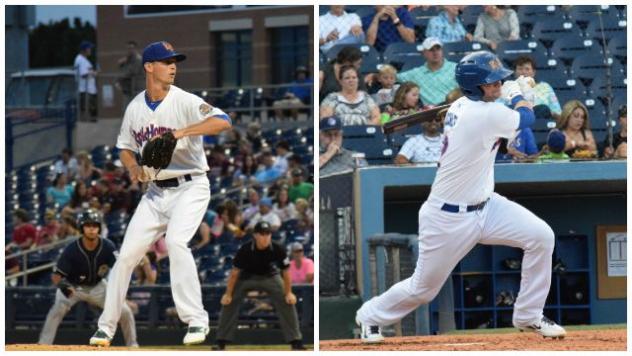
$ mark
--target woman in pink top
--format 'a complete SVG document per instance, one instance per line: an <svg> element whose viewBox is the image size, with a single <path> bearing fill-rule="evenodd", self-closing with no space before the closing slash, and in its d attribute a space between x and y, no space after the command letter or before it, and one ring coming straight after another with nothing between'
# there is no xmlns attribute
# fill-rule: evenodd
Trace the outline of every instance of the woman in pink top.
<svg viewBox="0 0 632 356"><path fill-rule="evenodd" d="M291 244L291 260L289 270L290 275L292 284L313 284L314 274L314 264L312 260L304 256L302 244L295 242Z"/></svg>

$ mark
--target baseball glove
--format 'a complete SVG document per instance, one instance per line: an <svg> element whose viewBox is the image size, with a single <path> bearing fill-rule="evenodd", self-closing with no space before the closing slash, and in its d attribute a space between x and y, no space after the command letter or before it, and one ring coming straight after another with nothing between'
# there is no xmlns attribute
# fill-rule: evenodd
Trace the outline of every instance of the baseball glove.
<svg viewBox="0 0 632 356"><path fill-rule="evenodd" d="M163 169L167 168L171 161L173 153L176 147L177 141L172 132L168 132L155 139L149 140L143 149L141 159L141 165L147 166L156 169Z"/></svg>

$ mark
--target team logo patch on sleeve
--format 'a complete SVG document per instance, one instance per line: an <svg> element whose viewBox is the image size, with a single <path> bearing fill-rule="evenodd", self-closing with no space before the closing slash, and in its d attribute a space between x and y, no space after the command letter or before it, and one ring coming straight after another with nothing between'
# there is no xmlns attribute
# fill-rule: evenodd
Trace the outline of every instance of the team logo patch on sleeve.
<svg viewBox="0 0 632 356"><path fill-rule="evenodd" d="M212 110L212 106L206 103L204 103L200 105L199 109L200 113L204 116L208 115L211 111Z"/></svg>
<svg viewBox="0 0 632 356"><path fill-rule="evenodd" d="M104 264L99 266L97 274L98 274L98 276L102 278L106 276L109 270L109 266L106 264Z"/></svg>

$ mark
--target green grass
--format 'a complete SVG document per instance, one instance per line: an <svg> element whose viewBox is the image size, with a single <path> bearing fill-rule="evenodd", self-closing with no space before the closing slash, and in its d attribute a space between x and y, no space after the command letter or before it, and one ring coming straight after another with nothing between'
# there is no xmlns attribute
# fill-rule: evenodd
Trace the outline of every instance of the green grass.
<svg viewBox="0 0 632 356"><path fill-rule="evenodd" d="M563 326L567 331L586 330L592 330L615 329L626 329L628 324L606 324L584 325L579 325ZM482 329L460 330L454 330L447 333L448 334L495 334L512 333L517 332L517 328L499 328L495 329Z"/></svg>
<svg viewBox="0 0 632 356"><path fill-rule="evenodd" d="M226 351L256 351L254 350L263 351L290 351L290 344L272 345L238 345L226 345ZM211 345L205 345L186 346L177 345L154 346L141 346L140 349L165 350L190 351L211 351ZM313 345L304 345L309 350L313 350Z"/></svg>

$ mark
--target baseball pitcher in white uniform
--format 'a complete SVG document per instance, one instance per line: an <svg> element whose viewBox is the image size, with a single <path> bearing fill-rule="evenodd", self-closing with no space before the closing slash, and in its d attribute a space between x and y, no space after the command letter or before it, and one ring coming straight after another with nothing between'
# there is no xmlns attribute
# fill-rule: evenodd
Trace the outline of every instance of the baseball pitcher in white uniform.
<svg viewBox="0 0 632 356"><path fill-rule="evenodd" d="M531 87L525 78L502 82L513 73L504 68L498 58L490 52L480 51L465 56L456 67L456 80L465 96L454 102L446 114L443 146L438 169L428 198L419 210L419 255L413 276L394 285L384 293L365 302L356 314L356 322L361 326L363 342L378 343L383 341L380 327L394 324L421 305L432 301L456 265L476 244L503 245L519 248L524 251L520 290L514 305L513 325L521 330L532 330L544 337L561 338L566 334L564 329L543 315L543 310L550 286L554 233L546 223L522 206L494 192L494 162L501 138L512 139L520 129L531 125L535 119L531 104L525 100ZM511 108L497 101L500 97L511 103Z"/></svg>
<svg viewBox="0 0 632 356"><path fill-rule="evenodd" d="M210 198L210 185L206 173L209 169L203 147L203 135L216 135L231 128L231 121L223 111L212 107L200 98L173 85L176 73L176 63L187 58L182 54L177 53L169 43L162 41L149 44L143 51L143 61L146 77L146 90L137 95L127 107L117 143L121 160L133 181L149 182L148 188L136 209L126 231L119 256L110 274L103 313L98 322L98 329L90 340L90 345L109 346L121 314L133 270L149 248L164 233L170 261L170 276L173 300L179 317L188 327L183 343L187 345L203 343L209 331L208 313L203 309L201 290L196 265L188 244L199 226L207 209ZM134 154L140 153L147 142L170 132L177 141L170 163L165 169L156 169L140 165Z"/></svg>

